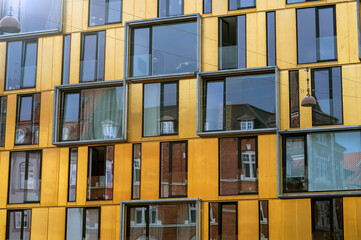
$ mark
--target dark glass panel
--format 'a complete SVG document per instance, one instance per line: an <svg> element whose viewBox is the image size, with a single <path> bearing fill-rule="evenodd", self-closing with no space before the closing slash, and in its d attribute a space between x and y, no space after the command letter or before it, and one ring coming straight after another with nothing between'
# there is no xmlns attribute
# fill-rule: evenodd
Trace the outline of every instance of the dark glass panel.
<svg viewBox="0 0 361 240"><path fill-rule="evenodd" d="M158 0L158 13L159 17L163 17L170 16L179 15L183 14L183 0Z"/></svg>
<svg viewBox="0 0 361 240"><path fill-rule="evenodd" d="M334 14L334 7L328 7L324 8L318 8L318 35L317 42L319 51L318 52L318 60L330 60L337 59L337 42L335 29Z"/></svg>
<svg viewBox="0 0 361 240"><path fill-rule="evenodd" d="M291 128L295 128L300 127L300 122L299 103L299 73L296 69L296 71L290 71L289 74L289 83L290 111L290 126Z"/></svg>
<svg viewBox="0 0 361 240"><path fill-rule="evenodd" d="M5 139L6 121L7 103L7 97L5 96L0 98L0 105L1 103L0 112L1 110L0 115L0 146L4 146L5 144Z"/></svg>
<svg viewBox="0 0 361 240"><path fill-rule="evenodd" d="M203 12L204 14L209 13L213 12L212 11L212 0L203 0Z"/></svg>
<svg viewBox="0 0 361 240"><path fill-rule="evenodd" d="M276 64L276 39L275 20L275 12L267 12L267 65L270 66L275 66Z"/></svg>
<svg viewBox="0 0 361 240"><path fill-rule="evenodd" d="M127 225L126 238L127 240L146 239L147 239L146 221L146 217L148 209L148 207L128 207L127 221Z"/></svg>
<svg viewBox="0 0 361 240"><path fill-rule="evenodd" d="M242 169L239 163L238 142L238 138L225 138L220 140L220 171L220 195L235 195L239 194L240 186L240 178Z"/></svg>
<svg viewBox="0 0 361 240"><path fill-rule="evenodd" d="M112 23L121 22L122 20L122 0L108 0L110 1L106 3L107 5L107 20L106 18L107 23Z"/></svg>
<svg viewBox="0 0 361 240"><path fill-rule="evenodd" d="M33 110L32 114L33 119L32 134L32 144L38 144L39 138L39 132L40 114L40 109L41 95L40 93L38 94L34 94L33 97Z"/></svg>
<svg viewBox="0 0 361 240"><path fill-rule="evenodd" d="M62 67L63 65L62 74L62 84L69 84L69 79L70 63L70 59L71 41L71 35L65 35L63 39L63 62Z"/></svg>
<svg viewBox="0 0 361 240"><path fill-rule="evenodd" d="M22 69L23 71L22 87L24 88L35 87L36 77L37 57L37 41L31 41L23 43L25 44L25 49L24 64Z"/></svg>
<svg viewBox="0 0 361 240"><path fill-rule="evenodd" d="M41 156L39 152L29 152L28 155L27 172L25 175L26 179L25 180L25 202L39 202L40 200L41 175L40 168L41 170Z"/></svg>
<svg viewBox="0 0 361 240"><path fill-rule="evenodd" d="M167 1L169 0L158 0L158 16L161 17L166 17L167 15Z"/></svg>
<svg viewBox="0 0 361 240"><path fill-rule="evenodd" d="M132 199L138 199L140 198L141 180L141 144L133 144L133 172L132 179L133 177L132 184Z"/></svg>
<svg viewBox="0 0 361 240"><path fill-rule="evenodd" d="M7 49L6 70L6 90L10 90L19 89L21 88L21 82L22 70L21 72L22 64L22 41L16 41L12 42L8 42L7 45Z"/></svg>
<svg viewBox="0 0 361 240"><path fill-rule="evenodd" d="M61 123L62 128L61 131L61 137L62 141L73 140L78 140L79 138L79 93L64 93L64 102Z"/></svg>
<svg viewBox="0 0 361 240"><path fill-rule="evenodd" d="M238 46L237 38L240 34L238 32L239 28L237 28L237 17L229 17L225 18L221 18L219 24L220 24L219 29L220 29L219 38L220 38L219 45L219 69L230 69L237 68L237 61L238 55L237 44Z"/></svg>
<svg viewBox="0 0 361 240"><path fill-rule="evenodd" d="M305 152L305 136L297 136L295 137L285 137L285 146L284 167L283 165L284 173L284 190L289 192L294 191L306 191L307 189L306 169Z"/></svg>
<svg viewBox="0 0 361 240"><path fill-rule="evenodd" d="M78 152L78 149L76 148L70 148L69 151L69 173L68 192L68 200L69 202L73 202L76 201L77 173Z"/></svg>
<svg viewBox="0 0 361 240"><path fill-rule="evenodd" d="M219 217L221 216L218 214L219 210L218 211L219 203L210 203L209 206L209 239L212 240L218 240L219 238L219 233L221 230L219 225L220 221Z"/></svg>
<svg viewBox="0 0 361 240"><path fill-rule="evenodd" d="M131 76L135 76L133 77L140 76L151 75L150 68L150 62L151 58L150 51L150 28L148 27L146 28L140 28L132 29L132 41L131 48L132 46L131 63Z"/></svg>
<svg viewBox="0 0 361 240"><path fill-rule="evenodd" d="M235 10L245 8L256 7L256 1L254 0L229 0L229 10Z"/></svg>
<svg viewBox="0 0 361 240"><path fill-rule="evenodd" d="M31 144L32 142L32 126L33 96L21 96L19 97L18 106L18 110L17 123L15 137L15 144Z"/></svg>
<svg viewBox="0 0 361 240"><path fill-rule="evenodd" d="M268 200L261 200L263 201L259 201L259 239L262 240L268 240L269 238L269 215Z"/></svg>
<svg viewBox="0 0 361 240"><path fill-rule="evenodd" d="M303 63L309 63L317 61L316 56L317 51L316 50L316 8L306 8L304 9L297 9L297 34L298 40L297 38L298 44L298 63L302 64Z"/></svg>
<svg viewBox="0 0 361 240"><path fill-rule="evenodd" d="M106 22L106 10L107 0L90 0L89 4L89 26L91 26L104 25Z"/></svg>
<svg viewBox="0 0 361 240"><path fill-rule="evenodd" d="M204 131L223 130L224 126L224 98L224 80L220 81L206 81L205 102L205 114L204 127Z"/></svg>

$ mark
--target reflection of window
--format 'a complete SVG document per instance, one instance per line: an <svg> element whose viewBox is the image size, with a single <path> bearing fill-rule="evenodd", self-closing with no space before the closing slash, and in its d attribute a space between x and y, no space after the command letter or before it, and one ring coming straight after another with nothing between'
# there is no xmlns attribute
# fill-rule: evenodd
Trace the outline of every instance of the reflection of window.
<svg viewBox="0 0 361 240"><path fill-rule="evenodd" d="M194 73L197 69L197 21L188 21L188 22L161 24L151 26L132 28L131 30L130 57L130 77L153 75L184 73Z"/></svg>
<svg viewBox="0 0 361 240"><path fill-rule="evenodd" d="M75 90L60 91L61 100L58 109L58 114L60 115L59 124L59 135L58 142L73 141L80 141L103 140L118 139L122 137L123 102L123 86L118 86L116 87L106 87Z"/></svg>
<svg viewBox="0 0 361 240"><path fill-rule="evenodd" d="M221 202L217 203L209 203L209 240L222 239L238 239L238 231L237 220L238 218L237 203L233 202Z"/></svg>
<svg viewBox="0 0 361 240"><path fill-rule="evenodd" d="M105 53L105 31L98 31L100 32L86 33L82 34L82 47L80 65L80 77L79 82L104 81L104 75Z"/></svg>
<svg viewBox="0 0 361 240"><path fill-rule="evenodd" d="M234 195L244 193L254 193L258 191L258 182L257 149L257 138L253 137L249 137L245 138L222 138L219 142L220 160L219 187L220 195Z"/></svg>
<svg viewBox="0 0 361 240"><path fill-rule="evenodd" d="M173 134L177 134L178 130L178 82L166 82L164 83L152 83L144 84L144 94L143 117L143 136L155 136Z"/></svg>
<svg viewBox="0 0 361 240"><path fill-rule="evenodd" d="M337 60L337 45L335 12L335 8L332 6L324 6L326 7L311 8L297 9L297 26L298 60L298 64Z"/></svg>
<svg viewBox="0 0 361 240"><path fill-rule="evenodd" d="M207 78L203 79L203 101L204 105L203 110L203 131L219 131L242 130L248 130L270 128L276 127L275 114L275 78L274 74L261 74L263 75L238 76L234 76L222 78Z"/></svg>
<svg viewBox="0 0 361 240"><path fill-rule="evenodd" d="M1 19L9 14L9 7L12 6L13 8L12 15L16 17L20 21L21 27L21 32L13 34L5 33L1 32L0 34L3 36L11 35L13 38L13 35L19 36L19 35L32 33L41 34L40 32L49 33L49 31L56 32L60 31L61 22L63 9L63 1L55 0L46 0L48 1L40 0L2 0L1 7Z"/></svg>
<svg viewBox="0 0 361 240"><path fill-rule="evenodd" d="M89 26L95 26L108 24L113 23L120 23L122 20L122 0L90 0L89 5L90 3L89 9L90 7L89 14Z"/></svg>
<svg viewBox="0 0 361 240"><path fill-rule="evenodd" d="M158 13L159 17L163 17L177 15L182 15L183 13L183 4L184 6L183 0L158 0Z"/></svg>
<svg viewBox="0 0 361 240"><path fill-rule="evenodd" d="M326 236L328 236L328 239L343 239L343 203L342 198L332 198L330 199L312 199L311 203L312 215L312 231L313 239L322 239Z"/></svg>
<svg viewBox="0 0 361 240"><path fill-rule="evenodd" d="M89 147L88 164L88 181L87 196L87 200L111 200L113 197L113 170L114 146L108 146L106 147Z"/></svg>
<svg viewBox="0 0 361 240"><path fill-rule="evenodd" d="M229 10L235 10L245 8L251 8L256 7L256 0L229 0Z"/></svg>
<svg viewBox="0 0 361 240"><path fill-rule="evenodd" d="M268 205L268 200L262 200L260 201L259 202L259 239L262 240L268 240L269 238L269 223L268 221L269 217L268 210L269 212Z"/></svg>
<svg viewBox="0 0 361 240"><path fill-rule="evenodd" d="M284 135L283 138L283 176L284 192L288 192L307 191L311 192L318 191L330 191L357 190L361 189L361 170L359 160L356 156L360 155L361 151L361 131L338 131L336 132L308 133L300 135Z"/></svg>
<svg viewBox="0 0 361 240"><path fill-rule="evenodd" d="M188 177L187 162L187 142L165 142L161 144L161 166L160 183L161 187L160 191L160 195L162 198L171 197L187 197L187 181Z"/></svg>
<svg viewBox="0 0 361 240"><path fill-rule="evenodd" d="M34 88L36 84L37 60L37 39L32 39L28 40L16 41L7 42L7 52L6 65L5 90L11 90L29 88Z"/></svg>
<svg viewBox="0 0 361 240"><path fill-rule="evenodd" d="M9 204L15 203L19 203L40 202L40 181L41 175L40 171L41 167L41 151L30 151L28 152L12 152L11 154L9 186Z"/></svg>
<svg viewBox="0 0 361 240"><path fill-rule="evenodd" d="M23 210L8 210L7 213L7 224L6 239L13 239L30 240L31 218L31 211L30 209L27 209Z"/></svg>
<svg viewBox="0 0 361 240"><path fill-rule="evenodd" d="M219 70L229 69L242 68L246 68L246 15L240 15L242 16L227 17L219 19Z"/></svg>
<svg viewBox="0 0 361 240"><path fill-rule="evenodd" d="M133 166L132 185L132 199L139 199L140 197L140 193L141 173L141 144L139 143L137 144L133 144Z"/></svg>
<svg viewBox="0 0 361 240"><path fill-rule="evenodd" d="M67 225L66 234L66 240L77 239L100 239L100 208L67 208L67 218L66 227Z"/></svg>
<svg viewBox="0 0 361 240"><path fill-rule="evenodd" d="M69 169L68 196L68 200L69 202L73 202L76 201L76 196L77 176L77 171L78 153L78 149L76 148L70 148L69 151Z"/></svg>
<svg viewBox="0 0 361 240"><path fill-rule="evenodd" d="M335 67L333 68L312 69L311 73L312 77L311 81L312 91L312 96L314 96L317 101L317 105L312 107L312 126L343 124L342 89L341 67Z"/></svg>

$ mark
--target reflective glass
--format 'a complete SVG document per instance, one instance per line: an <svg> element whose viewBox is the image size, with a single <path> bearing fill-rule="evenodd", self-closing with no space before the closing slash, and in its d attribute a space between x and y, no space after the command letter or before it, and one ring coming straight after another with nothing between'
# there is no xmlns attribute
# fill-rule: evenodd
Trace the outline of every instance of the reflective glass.
<svg viewBox="0 0 361 240"><path fill-rule="evenodd" d="M132 184L132 199L138 199L140 198L140 194L141 174L141 145L140 143L138 144L133 144L133 164L132 169L133 167Z"/></svg>
<svg viewBox="0 0 361 240"><path fill-rule="evenodd" d="M122 21L122 1L120 0L90 0L90 9L89 26L95 26L108 24L113 23L118 23Z"/></svg>
<svg viewBox="0 0 361 240"><path fill-rule="evenodd" d="M1 97L0 98L0 105L1 103L0 110L0 146L4 146L5 144L5 139L6 121L7 103L7 97L5 96Z"/></svg>
<svg viewBox="0 0 361 240"><path fill-rule="evenodd" d="M220 30L219 37L220 37L219 44L219 69L228 69L237 68L238 64L238 44L237 39L238 35L237 22L237 17L229 17L225 18L221 18L219 25Z"/></svg>
<svg viewBox="0 0 361 240"><path fill-rule="evenodd" d="M259 201L259 239L262 240L268 240L269 238L269 215L268 200L261 200L263 201Z"/></svg>
<svg viewBox="0 0 361 240"><path fill-rule="evenodd" d="M66 227L67 225L66 234L66 239L69 240L82 240L83 224L83 208L68 208L67 211L67 218Z"/></svg>
<svg viewBox="0 0 361 240"><path fill-rule="evenodd" d="M158 11L159 17L164 17L168 16L181 15L183 14L183 0L158 0Z"/></svg>
<svg viewBox="0 0 361 240"><path fill-rule="evenodd" d="M224 104L224 81L207 81L206 86L206 95L205 99L206 105L205 110L204 131L221 130L223 129L223 122L224 118L223 114Z"/></svg>
<svg viewBox="0 0 361 240"><path fill-rule="evenodd" d="M86 216L85 217L85 236L83 236L83 239L90 240L98 240L99 238L100 221L99 216L99 209L97 208L85 208Z"/></svg>
<svg viewBox="0 0 361 240"><path fill-rule="evenodd" d="M131 64L132 62L131 75L134 76L141 76L150 75L150 61L151 57L150 52L150 28L137 28L132 30L132 51Z"/></svg>
<svg viewBox="0 0 361 240"><path fill-rule="evenodd" d="M213 12L212 11L212 0L203 0L203 12L204 14L209 13Z"/></svg>
<svg viewBox="0 0 361 240"><path fill-rule="evenodd" d="M76 200L76 196L77 176L77 171L78 153L78 149L76 148L70 148L69 151L69 167L68 194L68 200L69 202L73 202Z"/></svg>
<svg viewBox="0 0 361 240"><path fill-rule="evenodd" d="M212 240L224 239L231 240L238 240L238 232L237 221L238 217L237 208L237 203L225 203L209 203L209 239Z"/></svg>
<svg viewBox="0 0 361 240"><path fill-rule="evenodd" d="M26 42L25 45L25 54L24 58L23 75L23 87L25 88L30 87L34 87L35 85L36 77L37 57L37 42Z"/></svg>
<svg viewBox="0 0 361 240"><path fill-rule="evenodd" d="M6 225L7 225L6 239L13 239L30 240L31 220L31 211L32 210L29 209L25 210L9 210L7 213L7 221Z"/></svg>
<svg viewBox="0 0 361 240"><path fill-rule="evenodd" d="M229 0L229 10L235 10L245 8L256 7L256 0Z"/></svg>
<svg viewBox="0 0 361 240"><path fill-rule="evenodd" d="M64 97L62 122L61 137L62 141L71 140L78 140L79 130L79 93L64 93Z"/></svg>
<svg viewBox="0 0 361 240"><path fill-rule="evenodd" d="M316 8L306 8L304 9L297 9L297 34L298 40L297 38L298 48L298 63L308 63L317 61L316 56L317 53L316 48Z"/></svg>
<svg viewBox="0 0 361 240"><path fill-rule="evenodd" d="M294 71L290 71L289 74L289 93L290 101L289 99L290 107L290 127L293 128L300 127L300 123L299 104L299 75L298 70Z"/></svg>
<svg viewBox="0 0 361 240"><path fill-rule="evenodd" d="M275 66L276 64L276 41L275 16L275 12L267 12L267 65L270 66Z"/></svg>
<svg viewBox="0 0 361 240"><path fill-rule="evenodd" d="M65 35L63 39L63 61L62 68L63 66L62 73L62 84L69 84L70 58L71 37L71 36L72 35Z"/></svg>

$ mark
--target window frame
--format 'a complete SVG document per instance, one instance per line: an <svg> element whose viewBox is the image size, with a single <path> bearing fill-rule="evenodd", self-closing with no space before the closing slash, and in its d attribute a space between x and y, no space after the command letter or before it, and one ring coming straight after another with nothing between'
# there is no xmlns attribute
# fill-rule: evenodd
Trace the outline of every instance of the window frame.
<svg viewBox="0 0 361 240"><path fill-rule="evenodd" d="M211 223L211 219L212 215L211 214L212 210L211 205L214 204L218 204L218 238L220 235L222 240L222 220L223 222L222 215L222 210L224 205L235 205L236 209L236 224L235 222L236 231L235 233L239 238L238 233L238 210L238 202L231 201L229 202L225 202L221 201L223 202L209 202L208 205L208 230L209 238L207 239L211 239L211 230L212 232Z"/></svg>
<svg viewBox="0 0 361 240"><path fill-rule="evenodd" d="M142 84L142 136L143 138L154 137L171 136L175 136L179 135L179 81L163 81L159 82L146 82ZM174 122L174 133L168 133L170 134L162 133L162 130L161 121L160 119L159 122L159 135L145 136L144 131L145 120L144 111L144 102L145 90L144 86L147 84L152 84L155 83L159 83L160 85L160 101L159 105L160 111L160 118L161 120L162 119L164 110L164 101L162 101L162 97L164 96L164 85L169 84L176 84L176 92L177 90L176 98L177 114L177 118Z"/></svg>
<svg viewBox="0 0 361 240"><path fill-rule="evenodd" d="M132 82L152 80L167 79L172 79L182 77L191 77L196 75L201 69L201 15L198 13L195 14L179 15L167 17L148 19L129 21L125 22L125 39L127 39L128 44L125 44L124 63L124 79ZM197 25L197 68L195 72L189 72L166 74L153 75L139 76L131 76L131 54L131 43L130 38L132 34L131 30L140 27L151 27L156 25L177 23L186 22L184 23L195 21Z"/></svg>
<svg viewBox="0 0 361 240"><path fill-rule="evenodd" d="M116 80L114 81L88 82L76 84L60 85L55 86L54 91L53 117L52 138L52 144L59 146L80 145L100 143L108 143L123 142L127 141L127 130L128 100L128 85L126 81L122 80ZM123 85L123 110L121 126L122 134L121 138L107 139L86 140L82 140L74 141L75 140L67 141L60 141L61 133L60 135L61 123L60 119L63 100L61 95L65 93L78 92L89 89L96 88L118 87Z"/></svg>
<svg viewBox="0 0 361 240"><path fill-rule="evenodd" d="M140 199L141 197L141 172L142 160L142 144L140 143L135 143L133 144L132 145L132 176L131 193L131 199ZM134 185L136 185L135 180L135 169L136 171L134 164L135 166L135 159L136 161L135 154L135 145L139 145L140 152L139 173L139 197L134 197L135 194L134 189Z"/></svg>
<svg viewBox="0 0 361 240"><path fill-rule="evenodd" d="M179 16L184 15L184 0L180 0L182 1L181 6L182 10L181 14L173 15L169 15L169 4L170 6L169 2L173 0L165 0L163 1L166 1L166 16L163 16L166 17ZM157 17L160 18L164 18L162 17L160 17L160 0L157 0ZM175 1L177 0L174 0Z"/></svg>
<svg viewBox="0 0 361 240"><path fill-rule="evenodd" d="M30 238L30 234L32 222L32 209L10 209L12 210L7 210L6 219L6 239L9 239L10 229L10 224L11 226L10 219L11 221L10 215L13 211L15 217L16 212L17 213L21 213L21 218L20 229L20 239L22 240L24 239L23 235L24 231L25 228L28 228L29 230L29 240ZM30 220L30 226L28 221L27 225L25 226L25 211L26 213L29 221ZM15 221L14 225L14 229L19 229L19 226L18 228ZM30 219L29 218L28 212L29 214L30 212Z"/></svg>
<svg viewBox="0 0 361 240"><path fill-rule="evenodd" d="M120 6L120 21L112 22L108 22L105 20L104 23L105 24L100 24L90 25L91 17L91 13L90 15L91 9L91 5L93 0L89 0L88 7L88 19L87 23L89 28L101 26L105 26L113 24L118 24L123 22L123 0L119 0L121 1ZM108 13L110 8L109 9L109 4L108 7L104 7L104 14L105 18L106 20L107 19L109 15ZM104 0L104 1L109 3L110 0Z"/></svg>
<svg viewBox="0 0 361 240"><path fill-rule="evenodd" d="M101 207L68 207L66 208L65 221L65 239L67 239L68 225L67 216L68 218L68 209L80 208L83 210L83 214L82 223L83 223L82 228L82 238L85 239L84 236L86 232L86 210L93 209L98 209L98 220L99 218L98 227L98 239L100 239L101 225Z"/></svg>
<svg viewBox="0 0 361 240"><path fill-rule="evenodd" d="M36 84L38 65L38 50L39 52L38 43L38 38L32 38L30 39L17 40L7 41L6 44L5 69L3 70L5 71L4 80L4 91L16 91L26 89L31 89L36 88ZM21 42L22 46L21 53L21 64L20 69L21 73L20 82L20 87L17 89L8 89L6 88L7 82L7 77L8 73L7 72L7 68L9 64L7 60L8 59L9 49L8 45L13 42ZM27 44L29 44L30 43L36 43L36 53L35 60L36 64L35 77L34 85L29 87L23 87L24 79L24 70L25 64L26 52ZM2 38L0 34L0 39Z"/></svg>

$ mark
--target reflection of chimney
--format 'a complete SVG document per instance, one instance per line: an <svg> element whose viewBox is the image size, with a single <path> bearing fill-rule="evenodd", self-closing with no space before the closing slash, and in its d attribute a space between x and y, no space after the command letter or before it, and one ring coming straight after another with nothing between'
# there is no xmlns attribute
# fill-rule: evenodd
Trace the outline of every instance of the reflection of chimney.
<svg viewBox="0 0 361 240"><path fill-rule="evenodd" d="M251 150L251 144L246 144L246 145L248 151Z"/></svg>

